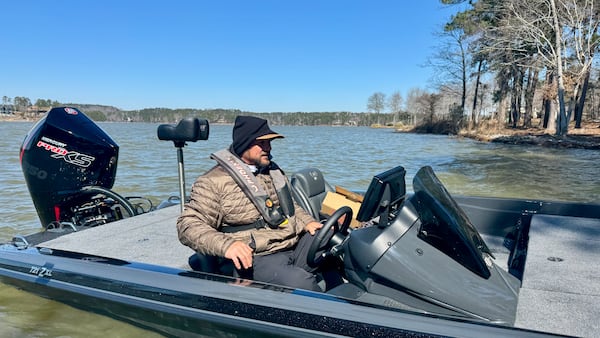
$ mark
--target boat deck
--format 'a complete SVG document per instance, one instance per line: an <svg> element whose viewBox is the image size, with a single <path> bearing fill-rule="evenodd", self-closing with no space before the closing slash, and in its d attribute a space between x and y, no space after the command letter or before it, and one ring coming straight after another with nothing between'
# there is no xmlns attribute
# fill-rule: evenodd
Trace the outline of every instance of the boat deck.
<svg viewBox="0 0 600 338"><path fill-rule="evenodd" d="M600 269L597 259L600 248L600 219L595 219L559 216L535 215L532 220L529 236L528 252L522 284L519 295L519 301L515 326L584 337L600 336Z"/></svg>
<svg viewBox="0 0 600 338"><path fill-rule="evenodd" d="M190 269L187 258L195 252L179 242L176 227L176 220L180 213L180 206L173 206L140 215L73 233L37 245L53 249L70 251L105 257L184 269Z"/></svg>
<svg viewBox="0 0 600 338"><path fill-rule="evenodd" d="M600 251L600 219L596 219L541 215L534 215L531 224L528 255L517 309L515 326L523 328L576 336L591 337L600 335L600 269L595 259ZM43 243L38 246L145 263L188 269L187 259L194 252L180 243L177 237L176 219L180 211L179 207L175 206L151 212L146 214L63 236ZM508 255L500 255L504 258Z"/></svg>

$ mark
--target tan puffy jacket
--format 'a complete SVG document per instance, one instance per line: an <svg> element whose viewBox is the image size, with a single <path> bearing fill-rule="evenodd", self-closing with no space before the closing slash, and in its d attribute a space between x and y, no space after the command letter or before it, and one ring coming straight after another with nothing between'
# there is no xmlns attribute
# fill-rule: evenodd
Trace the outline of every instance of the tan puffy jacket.
<svg viewBox="0 0 600 338"><path fill-rule="evenodd" d="M177 221L177 228L180 241L185 245L202 254L213 255L224 257L226 251L234 241L239 240L249 244L254 240L255 248L255 254L266 254L280 251L295 245L306 224L315 220L295 203L295 215L289 219L289 223L285 227L277 229L264 228L258 229L252 229L230 233L224 233L220 231L221 227L251 224L259 218L260 214L252 202L223 167L217 165L201 176L194 182L190 196L191 200L186 204L183 212ZM280 204L270 175L258 174L257 177L276 206Z"/></svg>

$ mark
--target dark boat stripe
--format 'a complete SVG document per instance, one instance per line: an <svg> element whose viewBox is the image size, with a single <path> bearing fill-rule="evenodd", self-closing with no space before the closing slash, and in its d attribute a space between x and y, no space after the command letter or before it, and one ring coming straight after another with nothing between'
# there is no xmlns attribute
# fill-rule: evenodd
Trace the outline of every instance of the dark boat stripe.
<svg viewBox="0 0 600 338"><path fill-rule="evenodd" d="M42 277L35 278L35 284L57 291L58 287L52 283L57 282L98 290L94 296L91 292L85 296L102 299L99 295L106 291L120 296L116 297L107 297L112 301L125 304L133 297L140 299L142 303L147 300L197 310L214 314L230 316L274 324L301 329L346 336L363 337L442 337L398 328L388 327L338 318L326 315L319 315L244 302L182 292L174 292L173 290L132 283L124 283L118 280L84 275L54 268L50 278ZM223 277L167 268L163 271L170 274L176 274L210 280L231 280ZM327 294L310 293L305 291L272 286L279 291L314 297L341 300ZM0 267L5 269L32 277L29 267L10 265L0 263ZM144 264L128 264L127 262L96 257L105 263L143 269ZM65 252L55 252L51 255L83 259L89 256ZM208 316L200 314L196 311L186 311L186 316L199 320L205 320ZM264 284L257 284L257 287L265 288ZM171 312L181 312L171 307ZM74 289L68 292L76 293ZM12 278L17 278L14 273Z"/></svg>

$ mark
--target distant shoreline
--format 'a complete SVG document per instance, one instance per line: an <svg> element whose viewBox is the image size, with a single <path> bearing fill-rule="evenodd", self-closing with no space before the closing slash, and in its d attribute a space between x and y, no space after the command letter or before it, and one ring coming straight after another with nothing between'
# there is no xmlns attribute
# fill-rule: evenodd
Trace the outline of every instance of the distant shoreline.
<svg viewBox="0 0 600 338"><path fill-rule="evenodd" d="M34 122L38 120L36 119L30 118L26 118L18 117L14 116L0 115L0 122Z"/></svg>
<svg viewBox="0 0 600 338"><path fill-rule="evenodd" d="M592 150L600 150L600 125L595 128L586 128L582 131L575 131L571 130L571 133L562 138L540 132L526 132L513 129L506 129L494 135L484 134L486 133L461 132L458 136L472 139L483 142L531 146L538 146L556 148L576 148ZM29 118L0 114L0 122L7 122L11 123L24 122L35 122L44 115L34 118ZM405 132L410 133L413 131L407 130L396 130L396 132ZM218 124L228 125L228 123L213 123Z"/></svg>

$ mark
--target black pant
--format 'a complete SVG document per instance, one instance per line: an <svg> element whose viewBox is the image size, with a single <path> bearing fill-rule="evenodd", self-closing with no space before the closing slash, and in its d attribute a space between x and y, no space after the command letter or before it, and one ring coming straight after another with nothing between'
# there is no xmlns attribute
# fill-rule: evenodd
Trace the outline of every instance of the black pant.
<svg viewBox="0 0 600 338"><path fill-rule="evenodd" d="M307 254L315 236L305 233L293 249L266 255L255 255L253 258L253 265L251 269L236 271L241 277L274 284L282 285L294 288L298 288L316 291L323 291L318 285L316 277L313 272L317 269L307 266Z"/></svg>

